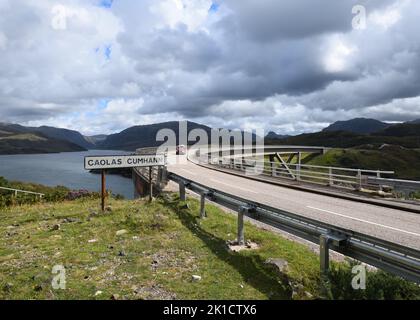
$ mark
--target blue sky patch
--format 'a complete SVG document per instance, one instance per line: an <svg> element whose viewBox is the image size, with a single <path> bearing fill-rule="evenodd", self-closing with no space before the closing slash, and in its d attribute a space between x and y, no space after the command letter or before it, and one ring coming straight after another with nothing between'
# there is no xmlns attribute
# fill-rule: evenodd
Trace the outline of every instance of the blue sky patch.
<svg viewBox="0 0 420 320"><path fill-rule="evenodd" d="M106 46L105 45L104 54L106 59L109 60L110 60L112 52L112 46L110 45Z"/></svg>
<svg viewBox="0 0 420 320"><path fill-rule="evenodd" d="M111 8L114 1L115 0L101 0L100 2L100 6L106 8Z"/></svg>
<svg viewBox="0 0 420 320"><path fill-rule="evenodd" d="M217 12L220 6L220 5L216 3L212 3L211 7L209 8L209 12Z"/></svg>

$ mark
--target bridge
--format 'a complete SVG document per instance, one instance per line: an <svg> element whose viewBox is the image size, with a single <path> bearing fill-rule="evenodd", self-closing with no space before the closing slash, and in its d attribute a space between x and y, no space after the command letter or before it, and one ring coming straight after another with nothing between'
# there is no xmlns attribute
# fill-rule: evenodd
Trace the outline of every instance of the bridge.
<svg viewBox="0 0 420 320"><path fill-rule="evenodd" d="M190 150L186 156L176 156L174 152L168 152L167 170L152 172L134 171L133 178L140 194L145 188L139 191L137 187L151 180L156 193L163 189L169 179L179 185L181 200L185 198L185 188L189 189L201 197L201 215L205 215L204 201L209 200L236 211L238 215L238 242L243 242L246 232L243 228L243 217L247 216L312 242L320 245L321 271L327 274L329 263L329 249L385 270L413 281L420 283L420 212L419 205L378 199L363 195L362 189L379 192L386 186L393 184L382 175L391 175L392 172L361 170L351 170L343 168L305 167L299 162L299 153L323 153L325 148L301 147L274 147L267 150L262 161L255 159L256 150L251 148L239 155L231 150L201 152L197 150ZM262 167L262 174L257 176L249 176L245 171L248 166L254 168L259 165ZM298 155L297 163L292 164L290 160L292 154ZM418 182L404 182L413 187L418 186ZM138 154L152 151L141 149ZM274 164L273 156L279 160Z"/></svg>

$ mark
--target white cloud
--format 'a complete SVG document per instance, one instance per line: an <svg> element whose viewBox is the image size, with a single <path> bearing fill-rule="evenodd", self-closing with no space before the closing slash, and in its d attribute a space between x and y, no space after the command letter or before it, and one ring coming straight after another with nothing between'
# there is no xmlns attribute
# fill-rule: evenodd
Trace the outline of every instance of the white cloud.
<svg viewBox="0 0 420 320"><path fill-rule="evenodd" d="M317 130L331 121L359 116L368 116L390 121L401 121L419 117L420 105L417 100L420 95L420 40L418 33L419 2L404 0L361 0L369 15L366 30L352 30L353 1L321 0L266 0L216 1L220 6L216 12L209 12L212 0L115 0L111 8L100 7L97 0L64 0L60 1L0 0L0 114L3 121L57 125L81 130L87 133L114 132L132 125L186 118L218 127L225 126L236 128L251 125L286 133L296 133ZM106 108L98 110L101 101L108 101ZM57 15L66 17L63 23Z"/></svg>

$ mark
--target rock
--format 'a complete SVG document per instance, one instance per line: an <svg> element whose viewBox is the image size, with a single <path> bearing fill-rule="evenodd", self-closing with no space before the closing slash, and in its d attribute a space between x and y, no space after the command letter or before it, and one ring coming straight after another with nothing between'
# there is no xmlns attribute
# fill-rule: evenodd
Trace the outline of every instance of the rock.
<svg viewBox="0 0 420 320"><path fill-rule="evenodd" d="M53 231L57 231L61 229L61 228L60 224L55 224L52 228Z"/></svg>
<svg viewBox="0 0 420 320"><path fill-rule="evenodd" d="M97 292L96 290L95 296L98 296L102 294L103 292L99 290Z"/></svg>
<svg viewBox="0 0 420 320"><path fill-rule="evenodd" d="M126 256L125 252L123 251L119 251L119 252L118 256L122 257Z"/></svg>
<svg viewBox="0 0 420 320"><path fill-rule="evenodd" d="M228 250L231 252L239 252L243 250L255 250L259 248L258 244L250 241L245 241L247 242L243 245L239 245L237 241L235 240L230 241L230 239L227 243Z"/></svg>
<svg viewBox="0 0 420 320"><path fill-rule="evenodd" d="M92 239L87 241L89 242L87 243L93 243L97 242L97 239Z"/></svg>
<svg viewBox="0 0 420 320"><path fill-rule="evenodd" d="M66 218L61 222L64 223L73 223L80 222L80 220L75 218Z"/></svg>
<svg viewBox="0 0 420 320"><path fill-rule="evenodd" d="M265 264L269 265L273 267L282 275L284 275L288 270L288 263L286 260L279 258L268 258L270 259L266 260Z"/></svg>
<svg viewBox="0 0 420 320"><path fill-rule="evenodd" d="M198 275L192 275L192 281L197 282L197 281L201 281L202 277Z"/></svg>
<svg viewBox="0 0 420 320"><path fill-rule="evenodd" d="M120 230L116 232L116 236L120 236L125 234L129 232L128 231L124 229L123 229L121 230Z"/></svg>
<svg viewBox="0 0 420 320"><path fill-rule="evenodd" d="M38 292L42 291L43 289L44 288L40 285L36 285L34 288L35 291Z"/></svg>
<svg viewBox="0 0 420 320"><path fill-rule="evenodd" d="M120 296L118 294L114 294L111 296L111 300L119 300Z"/></svg>
<svg viewBox="0 0 420 320"><path fill-rule="evenodd" d="M6 283L3 287L3 291L6 292L10 292L12 290L13 286L13 284L11 283Z"/></svg>

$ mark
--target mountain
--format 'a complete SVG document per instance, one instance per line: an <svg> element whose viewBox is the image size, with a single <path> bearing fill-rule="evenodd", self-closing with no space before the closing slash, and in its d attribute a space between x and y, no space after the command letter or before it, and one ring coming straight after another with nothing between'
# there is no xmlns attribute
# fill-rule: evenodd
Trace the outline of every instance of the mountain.
<svg viewBox="0 0 420 320"><path fill-rule="evenodd" d="M131 127L119 133L107 136L105 140L97 144L98 148L104 149L133 151L139 148L160 146L163 142L156 142L156 134L162 129L169 129L175 132L176 137L179 137L179 121L173 121L169 122L148 125L144 125ZM202 129L210 136L211 128L203 125L192 122L187 122L188 133L194 129ZM195 142L189 142L189 144L193 144Z"/></svg>
<svg viewBox="0 0 420 320"><path fill-rule="evenodd" d="M107 137L107 135L95 135L93 136L84 136L85 139L90 143L96 146L98 144L104 141Z"/></svg>
<svg viewBox="0 0 420 320"><path fill-rule="evenodd" d="M415 119L417 120L414 120L406 122L407 123L408 123L411 124L409 123L414 124L420 124L420 119Z"/></svg>
<svg viewBox="0 0 420 320"><path fill-rule="evenodd" d="M0 154L24 154L47 153L69 152L78 151L84 151L87 149L68 141L62 140L49 137L38 131L32 131L26 127L14 124L8 124L0 123Z"/></svg>
<svg viewBox="0 0 420 320"><path fill-rule="evenodd" d="M283 139L266 139L266 144L298 145L317 146L321 146L339 148L377 148L384 144L400 146L406 148L420 148L420 124L406 123L393 125L379 131L368 134L362 134L346 131L325 131L303 134Z"/></svg>
<svg viewBox="0 0 420 320"><path fill-rule="evenodd" d="M419 122L413 121L414 122L409 122L400 124L396 124L386 128L386 129L380 131L375 133L375 135L388 136L399 137L416 136L420 136L420 120Z"/></svg>
<svg viewBox="0 0 420 320"><path fill-rule="evenodd" d="M94 148L95 144L87 140L82 134L77 131L66 129L47 126L42 126L40 127L28 127L27 126L28 130L39 132L43 134L48 137L60 140L64 140L73 143L82 147L86 149L90 149Z"/></svg>
<svg viewBox="0 0 420 320"><path fill-rule="evenodd" d="M334 123L322 130L324 132L329 132L344 131L361 134L367 134L376 132L385 129L391 125L374 119L360 118L351 119L351 120L343 121L338 121Z"/></svg>
<svg viewBox="0 0 420 320"><path fill-rule="evenodd" d="M271 131L264 137L267 139L284 139L290 137L290 135L281 135L276 133L272 131Z"/></svg>

